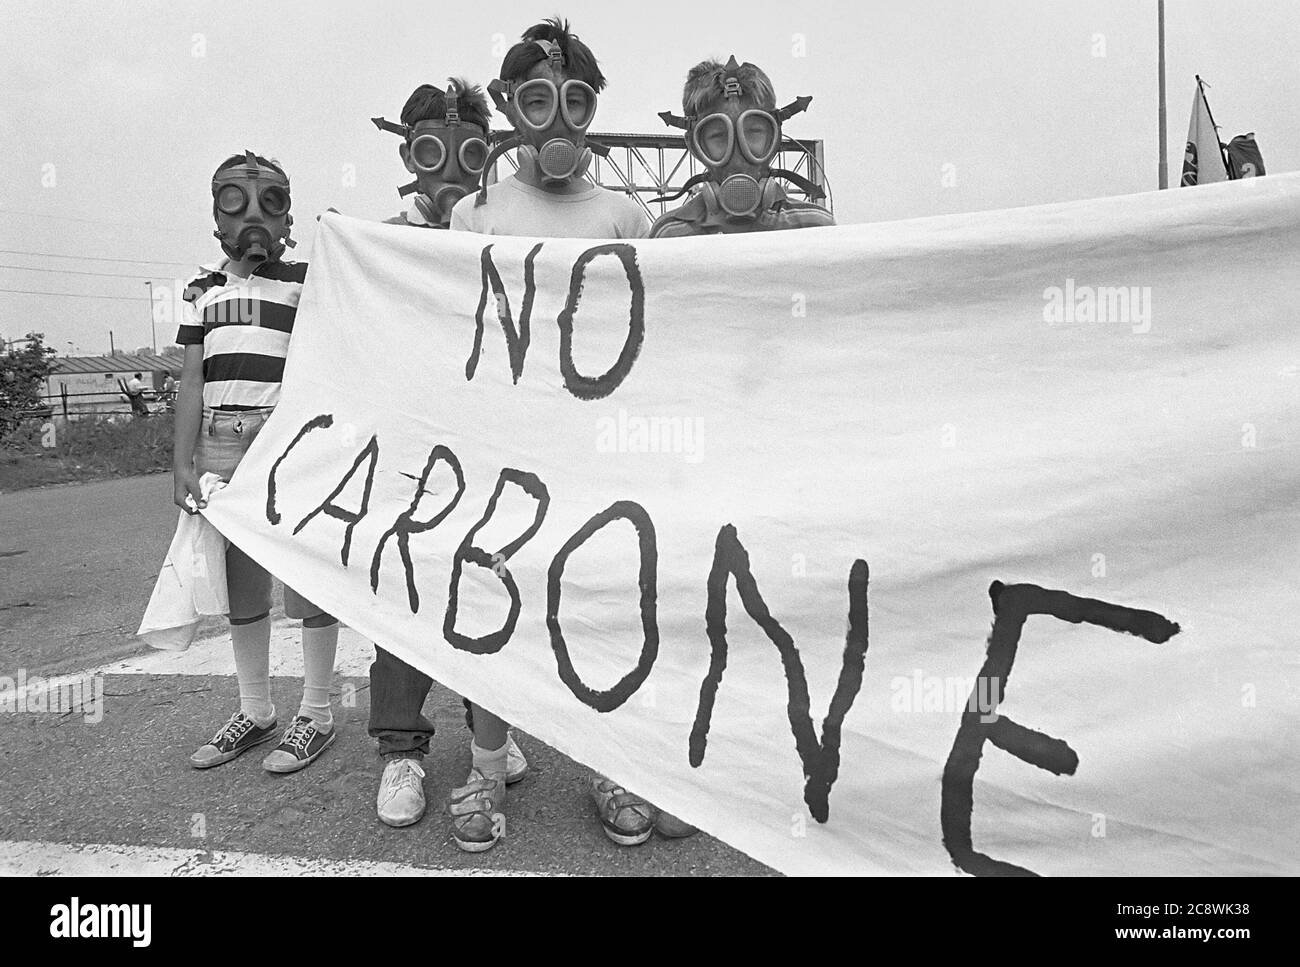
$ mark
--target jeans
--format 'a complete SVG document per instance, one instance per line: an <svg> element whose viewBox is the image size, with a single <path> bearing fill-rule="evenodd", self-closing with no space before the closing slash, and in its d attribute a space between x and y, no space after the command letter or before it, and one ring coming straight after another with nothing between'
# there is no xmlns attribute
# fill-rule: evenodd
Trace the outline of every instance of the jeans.
<svg viewBox="0 0 1300 967"><path fill-rule="evenodd" d="M432 684L432 679L377 645L376 657L370 668L370 712L368 734L377 739L380 754L386 756L398 755L423 756L429 752L429 740L435 732L434 725L421 713Z"/></svg>

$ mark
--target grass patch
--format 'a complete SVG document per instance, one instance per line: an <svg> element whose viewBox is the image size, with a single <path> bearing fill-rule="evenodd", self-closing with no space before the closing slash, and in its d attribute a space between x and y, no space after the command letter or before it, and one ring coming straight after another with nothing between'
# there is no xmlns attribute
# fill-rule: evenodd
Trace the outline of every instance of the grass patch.
<svg viewBox="0 0 1300 967"><path fill-rule="evenodd" d="M0 444L0 493L58 483L77 482L172 470L174 413L161 413L147 417L111 416L26 422Z"/></svg>

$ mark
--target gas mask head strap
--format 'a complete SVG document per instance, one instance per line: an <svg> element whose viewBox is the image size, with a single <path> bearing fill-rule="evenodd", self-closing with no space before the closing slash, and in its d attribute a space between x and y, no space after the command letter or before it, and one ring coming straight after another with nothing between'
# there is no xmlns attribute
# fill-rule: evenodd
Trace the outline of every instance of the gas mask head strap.
<svg viewBox="0 0 1300 967"><path fill-rule="evenodd" d="M742 88L739 78L735 76L742 66L736 60L733 53L724 67L724 77L722 85L724 99L739 99L742 93Z"/></svg>
<svg viewBox="0 0 1300 967"><path fill-rule="evenodd" d="M379 130L398 135L404 138L409 137L409 126L392 122L382 117L372 117L371 120Z"/></svg>
<svg viewBox="0 0 1300 967"><path fill-rule="evenodd" d="M545 40L538 40L534 42L546 53L552 72L558 76L564 69L565 65L565 58L561 47L558 42Z"/></svg>
<svg viewBox="0 0 1300 967"><path fill-rule="evenodd" d="M382 117L372 117L371 120L378 130L398 135L409 143L412 132L411 126L392 122ZM399 187L399 197L404 198L408 195L418 190L419 186L418 180Z"/></svg>
<svg viewBox="0 0 1300 967"><path fill-rule="evenodd" d="M778 122L782 123L786 120L794 115L807 110L812 99L812 96L801 96L773 113Z"/></svg>
<svg viewBox="0 0 1300 967"><path fill-rule="evenodd" d="M444 121L447 126L454 126L460 124L460 119L458 107L458 96L453 85L449 84L444 96L445 114Z"/></svg>
<svg viewBox="0 0 1300 967"><path fill-rule="evenodd" d="M497 110L503 114L508 114L508 101L513 95L513 83L498 78L492 80L488 85L488 91Z"/></svg>
<svg viewBox="0 0 1300 967"><path fill-rule="evenodd" d="M214 175L211 186L214 196L221 186L232 180L238 179L261 180L281 185L286 189L290 188L287 177L273 170L264 170L251 150L245 149L245 164L224 169Z"/></svg>
<svg viewBox="0 0 1300 967"><path fill-rule="evenodd" d="M488 84L488 91L499 113L508 114L507 107L518 85L515 81L496 78ZM564 53L557 42L542 40L533 41L546 53L553 74L557 76L563 71L565 64Z"/></svg>
<svg viewBox="0 0 1300 967"><path fill-rule="evenodd" d="M724 99L738 99L744 94L740 82L736 75L744 65L737 63L733 53L724 67L722 86L722 95ZM779 125L793 116L806 110L812 100L811 96L800 96L783 107L769 112ZM667 110L658 114L665 125L687 131L700 118L693 116L679 116Z"/></svg>
<svg viewBox="0 0 1300 967"><path fill-rule="evenodd" d="M475 206L480 206L486 203L488 185L487 176L501 155L523 143L519 135L514 133L500 140L493 146L485 160L484 168L479 190L476 195ZM495 77L486 87L497 111L513 121L509 107L514 91L514 82Z"/></svg>

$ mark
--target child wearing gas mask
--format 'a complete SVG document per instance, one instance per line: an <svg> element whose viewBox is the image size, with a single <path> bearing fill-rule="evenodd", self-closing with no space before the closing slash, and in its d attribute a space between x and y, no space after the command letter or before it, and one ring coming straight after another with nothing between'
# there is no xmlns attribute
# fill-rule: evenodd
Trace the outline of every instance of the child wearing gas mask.
<svg viewBox="0 0 1300 967"><path fill-rule="evenodd" d="M791 200L778 179L794 183L812 199L824 197L822 189L793 172L771 167L780 147L783 121L806 109L812 98L804 96L777 110L773 85L763 70L748 62L738 64L733 55L725 65L709 59L689 70L681 99L685 118L662 111L660 115L667 125L684 129L688 150L707 170L689 180L680 192L655 200L670 201L695 188L695 193L681 206L660 216L652 227L651 238L777 230L834 225L833 215L817 204Z"/></svg>
<svg viewBox="0 0 1300 967"><path fill-rule="evenodd" d="M489 151L491 110L480 87L460 78L449 78L445 91L432 85L420 85L409 96L400 114L400 124L395 124L381 117L371 119L378 129L401 136L399 154L406 170L415 176L415 180L398 188L399 196L412 198L409 209L389 219L384 223L447 229L455 202L477 189Z"/></svg>
<svg viewBox="0 0 1300 967"><path fill-rule="evenodd" d="M488 153L491 111L482 89L462 79L451 78L445 91L431 85L418 86L404 104L398 125L381 118L371 118L377 128L403 137L398 151L406 169L417 177L399 189L399 195L412 197L411 207L384 223L438 229L447 227L455 202L478 188ZM385 764L376 799L378 817L387 825L404 828L421 820L426 808L421 761L428 752L435 725L421 714L433 679L376 645L376 658L370 669L371 693L369 735L376 739ZM515 783L524 777L529 765L512 736L507 735L505 783Z"/></svg>
<svg viewBox="0 0 1300 967"><path fill-rule="evenodd" d="M597 106L597 96L607 82L590 50L557 17L529 28L504 58L499 77L488 86L498 110L510 119L515 134L495 145L484 166L487 172L503 152L516 148L518 171L490 186L485 183L475 197L456 203L450 228L486 234L551 237L644 238L649 227L646 210L622 194L598 186L584 176L594 152L605 154L607 149L586 137Z"/></svg>
<svg viewBox="0 0 1300 967"><path fill-rule="evenodd" d="M216 170L211 184L217 237L227 258L190 282L185 293L185 313L176 341L186 348L174 427L174 497L177 505L192 515L205 506L199 483L200 475L212 471L228 481L278 401L282 373L307 264L281 261L291 227L289 180L280 165L250 152L229 157ZM220 765L280 735L280 744L263 759L263 768L274 773L294 772L313 762L336 738L329 695L338 635L338 622L285 585L285 614L303 622L304 679L301 706L282 735L270 696L269 659L271 576L238 548L230 544L226 556L230 625L241 707L190 759L192 767L203 769Z"/></svg>
<svg viewBox="0 0 1300 967"><path fill-rule="evenodd" d="M586 138L605 79L591 50L557 18L531 26L505 56L497 79L488 86L497 107L511 121L515 134L494 147L484 165L486 173L502 152L517 147L518 172L458 202L452 212L451 229L494 235L595 238L644 238L651 222L643 208L629 198L599 186L584 177L593 150L604 150ZM454 839L461 849L477 852L492 848L502 832L493 816L503 809L508 772L508 735L506 722L479 706L471 705L472 766L466 785L453 790L448 806ZM624 791L610 783L598 779L609 790Z"/></svg>

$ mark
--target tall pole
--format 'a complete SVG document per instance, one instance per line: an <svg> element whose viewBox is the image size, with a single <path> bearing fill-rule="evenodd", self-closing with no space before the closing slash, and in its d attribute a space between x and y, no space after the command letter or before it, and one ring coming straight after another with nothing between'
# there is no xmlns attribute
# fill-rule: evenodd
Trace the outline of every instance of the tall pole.
<svg viewBox="0 0 1300 967"><path fill-rule="evenodd" d="M112 330L110 328L109 332L110 340L110 355L115 355L115 349Z"/></svg>
<svg viewBox="0 0 1300 967"><path fill-rule="evenodd" d="M152 345L154 354L157 355L155 317L153 300L152 295L152 279L144 283L148 287L149 309Z"/></svg>
<svg viewBox="0 0 1300 967"><path fill-rule="evenodd" d="M1168 168L1166 138L1166 82L1165 59L1165 9L1164 0L1158 0L1158 82L1159 92L1158 125L1159 164L1158 177L1158 186L1161 190L1168 188Z"/></svg>

